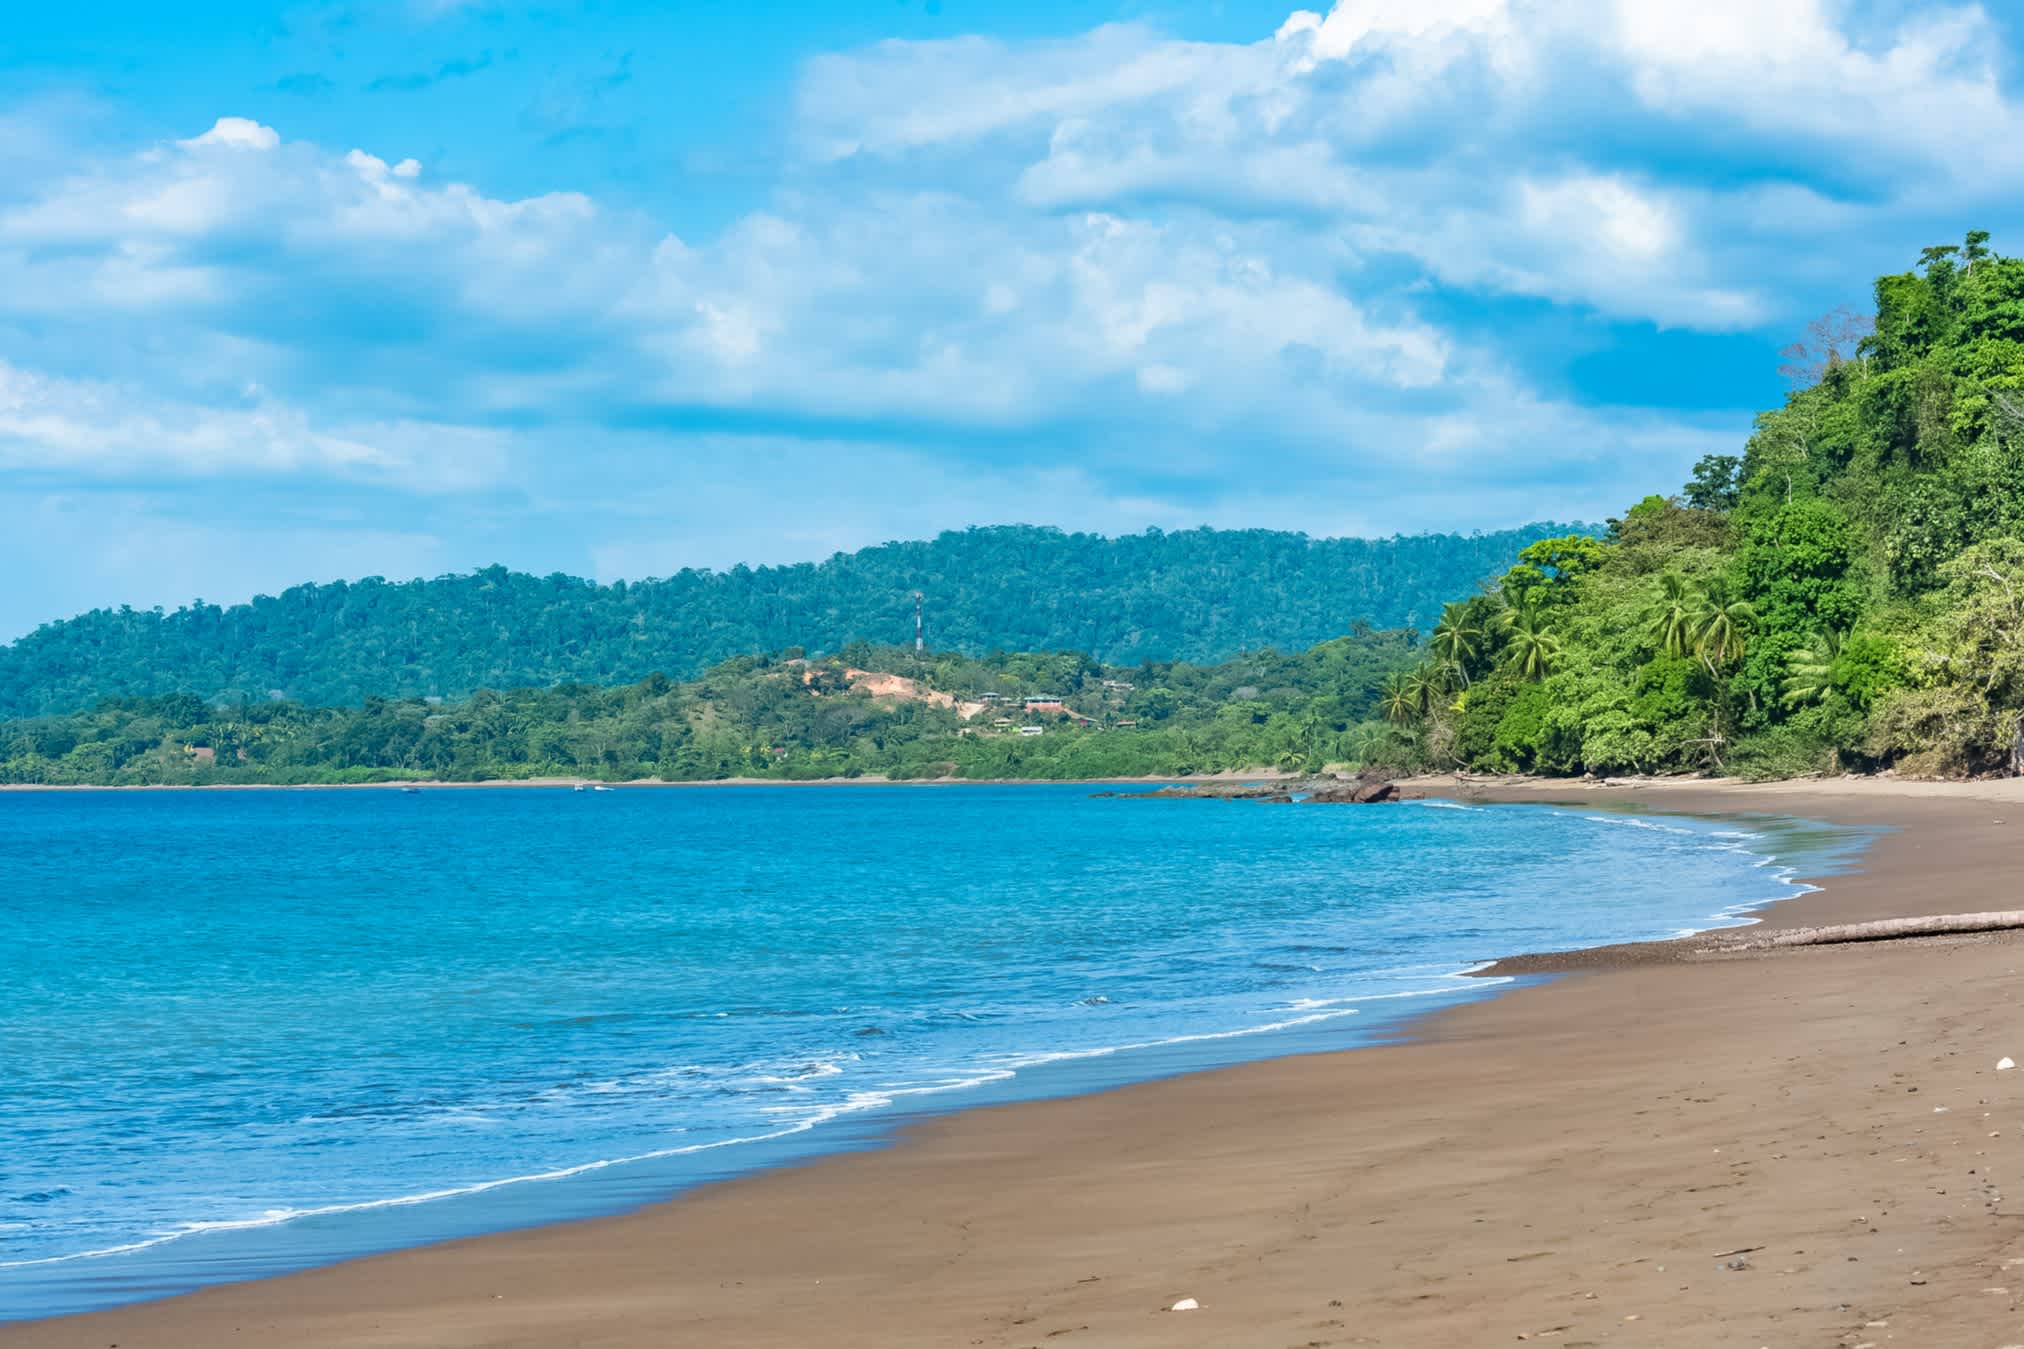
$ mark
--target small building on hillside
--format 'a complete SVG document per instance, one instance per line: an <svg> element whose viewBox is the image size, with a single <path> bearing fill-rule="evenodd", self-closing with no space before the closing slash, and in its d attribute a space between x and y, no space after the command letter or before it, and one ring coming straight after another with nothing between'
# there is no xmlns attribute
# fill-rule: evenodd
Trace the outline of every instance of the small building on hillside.
<svg viewBox="0 0 2024 1349"><path fill-rule="evenodd" d="M1040 713L1061 713L1067 710L1063 699L1058 695L1031 695L1022 700L1024 708L1029 714Z"/></svg>
<svg viewBox="0 0 2024 1349"><path fill-rule="evenodd" d="M1045 734L1045 728L1037 725L1026 725L1019 728L1019 734L1024 737L1040 736Z"/></svg>

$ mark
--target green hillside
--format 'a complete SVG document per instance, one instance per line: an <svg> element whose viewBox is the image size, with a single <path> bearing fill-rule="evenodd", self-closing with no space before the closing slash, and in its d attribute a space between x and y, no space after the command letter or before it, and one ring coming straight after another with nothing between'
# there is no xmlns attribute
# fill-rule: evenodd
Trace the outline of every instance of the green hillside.
<svg viewBox="0 0 2024 1349"><path fill-rule="evenodd" d="M467 781L559 776L613 779L814 778L833 776L1066 778L1184 773L1256 766L1307 767L1354 759L1388 733L1372 721L1384 679L1416 660L1417 633L1360 631L1297 654L1251 653L1220 664L1152 663L1110 668L1076 652L983 657L852 645L837 659L746 657L723 663L692 682L655 677L616 688L573 686L482 693L458 704L374 698L340 709L271 701L222 706L188 695L106 701L88 712L0 723L0 782L66 784L342 783L414 778Z"/></svg>
<svg viewBox="0 0 2024 1349"><path fill-rule="evenodd" d="M1428 661L1387 690L1386 712L1399 731L1395 755L1424 763L1553 773L1706 770L1768 775L1892 768L1926 776L2018 771L2024 764L2024 260L1997 256L1979 231L1960 245L1926 249L1914 270L1877 279L1874 319L1827 323L1800 357L1802 386L1760 420L1740 455L1706 458L1680 496L1640 501L1600 539L1537 545L1491 596L1457 597L1433 632Z"/></svg>
<svg viewBox="0 0 2024 1349"><path fill-rule="evenodd" d="M559 575L540 578L499 569L404 583L379 580L301 586L242 606L195 605L172 613L103 609L45 627L0 651L0 716L40 715L89 707L102 698L189 693L209 702L281 699L316 705L354 704L364 697L463 696L481 688L630 683L656 673L682 679L728 658L798 647L830 653L853 641L908 642L912 636L914 591L925 593L930 641L936 648L965 652L1071 650L1122 665L1147 659L1212 661L1262 646L1294 651L1336 637L1357 620L1386 628L1430 620L1442 599L1468 592L1508 567L1522 546L1570 527L1540 525L1491 534L1324 540L1287 532L1199 530L1111 538L1024 526L971 529L920 542L886 544L812 564L679 573L669 579L603 585Z"/></svg>

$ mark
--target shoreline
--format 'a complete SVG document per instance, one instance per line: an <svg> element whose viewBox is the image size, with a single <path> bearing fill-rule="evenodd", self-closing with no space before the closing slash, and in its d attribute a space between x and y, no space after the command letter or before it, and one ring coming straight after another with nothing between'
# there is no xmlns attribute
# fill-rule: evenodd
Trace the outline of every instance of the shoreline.
<svg viewBox="0 0 2024 1349"><path fill-rule="evenodd" d="M1820 797L1862 797L1879 794L1945 799L2004 801L2014 799L2005 785L2019 779L1934 779L1855 775L1762 781L1702 776L1613 777L1601 780L1513 775L1424 774L1394 779L1404 800L1445 794L1488 803L1575 804L1600 797L1615 802L1697 800L1702 794L1739 792ZM674 780L651 778L615 780L562 776L478 780L404 779L354 783L201 782L197 783L0 783L0 793L73 792L349 791L604 788L613 789L684 789L774 787L846 787L929 788L1000 786L1091 786L1307 782L1316 775L1262 767L1202 773L1060 778L894 778L881 774L796 779L757 777Z"/></svg>
<svg viewBox="0 0 2024 1349"><path fill-rule="evenodd" d="M574 788L579 784L614 789L666 789L847 786L906 788L982 786L1079 786L1158 784L1176 782L1205 783L1260 782L1301 780L1303 776L1271 770L1245 771L1232 770L1205 774L1050 779L1038 778L942 778L896 779L877 774L813 779L784 779L745 777L694 780L632 779L611 782L583 777L547 777L477 781L413 779L365 783L237 783L233 782L141 784L0 784L0 792L311 791L359 791L425 789L467 790L497 788Z"/></svg>
<svg viewBox="0 0 2024 1349"><path fill-rule="evenodd" d="M1398 1079L1421 1089L1377 1114L1434 1110L1438 1126L1444 1101L1461 1114L1492 1104L1503 1118L1513 1103L1484 1098L1483 1077L1545 1109L1535 1073L1510 1081L1509 1049L1532 1033L1591 1056L1618 1046L1568 1018L1598 998L1657 1038L1649 987L1655 980L1705 1022L1750 1000L1731 988L1713 1006L1701 1006L1713 985L1772 958L1798 969L1927 960L1934 951L1999 952L2014 962L2024 947L2000 938L1897 944L1866 952L1817 951L1687 960L1684 950L1702 938L1581 952L1580 974L1416 1018L1404 1043L1256 1062L1081 1096L960 1111L907 1125L890 1149L846 1154L707 1187L627 1215L464 1240L82 1316L0 1325L0 1344L210 1344L225 1319L256 1318L302 1343L387 1342L361 1332L392 1317L428 1343L531 1344L551 1342L533 1327L506 1326L475 1297L474 1283L519 1290L528 1279L549 1289L540 1323L551 1336L588 1318L611 1322L598 1308L612 1298L634 1309L596 1343L654 1343L679 1330L743 1343L945 1343L968 1327L967 1342L1025 1344L1018 1317L979 1340L974 1316L1034 1279L1044 1284L1060 1253L1032 1248L1035 1232L1059 1231L1049 1199L1092 1219L1074 1230L1076 1248L1136 1267L1177 1240L1196 1258L1200 1247L1250 1249L1260 1216L1243 1191L1189 1166L1185 1173L1216 1196L1217 1220L1173 1210L1173 1196L1132 1181L1137 1173L1207 1156L1272 1190L1299 1189L1302 1179L1274 1161L1290 1149L1314 1163L1361 1170L1367 1148L1385 1153L1389 1186L1438 1185L1425 1158L1370 1139L1313 1136L1317 1125L1364 1108L1341 1096L1350 1079ZM1988 832L1984 803L2024 803L2023 784L1893 784L1941 791L1819 790L1822 784L1757 788L1722 783L1626 787L1420 779L1407 785L1412 794L1549 804L1646 804L1670 814L1776 813L1862 826L1899 825L1899 832L1874 841L1857 872L1758 912L1759 928L1988 905L1938 903L1954 892L1944 883L1907 897L1899 875L1908 852L1925 851L1936 832L1978 837ZM953 1223L969 1211L992 1216L1016 1250L938 1278L937 1304L948 1294L947 1319L916 1338L876 1333L899 1290L919 1284L919 1223ZM1054 1291L1108 1327L1091 1342L1217 1343L1254 1316L1144 1319L1162 1306L1147 1288L1118 1303L1112 1274ZM856 1295L842 1308L801 1288L789 1307L767 1312L736 1289L793 1285L793 1276L840 1261L853 1268ZM840 1189L900 1223L886 1241L855 1249L846 1219L803 1223ZM952 1149L1033 1198L1025 1210L945 1163ZM1427 1342L1399 1330L1443 1309L1403 1307L1378 1343ZM1201 1296L1208 1313L1244 1302L1235 1288L1204 1296L1206 1274L1173 1296ZM708 1254L715 1286L665 1260L671 1249ZM1231 1114L1232 1094L1255 1092L1278 1107L1263 1120ZM1146 1206L1169 1213L1177 1225L1148 1232L1133 1215ZM1460 1057L1463 1070L1431 1093L1433 1064ZM1442 1245L1484 1235L1453 1213L1458 1229L1444 1232ZM796 1235L782 1247L761 1216L786 1220ZM1494 1147L1452 1163L1480 1169L1498 1161ZM1162 1140L1154 1161L1126 1140L1141 1134ZM1109 1195L1115 1206L1090 1213L1084 1191ZM725 1224L745 1237L725 1247L710 1233ZM1537 1273L1547 1255L1505 1257ZM1632 954L1670 948L1674 958L1657 964ZM1077 1124L1093 1118L1110 1125L1092 1138ZM1955 857L1952 878L1962 882L1969 857ZM792 1307L803 1305L821 1317L796 1321ZM2007 858L2024 855L1995 830ZM1749 1027L1745 1039L1764 1039L1762 1025ZM1438 1203L1419 1220L1440 1222ZM1064 1167L1084 1184L1064 1184Z"/></svg>

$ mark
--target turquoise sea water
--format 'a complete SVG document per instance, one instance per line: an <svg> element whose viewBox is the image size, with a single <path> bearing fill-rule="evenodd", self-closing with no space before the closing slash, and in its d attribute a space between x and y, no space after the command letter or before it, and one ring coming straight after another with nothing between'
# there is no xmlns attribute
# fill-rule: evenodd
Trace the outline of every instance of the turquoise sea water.
<svg viewBox="0 0 2024 1349"><path fill-rule="evenodd" d="M0 1319L74 1310L449 1236L619 1208L699 1181L867 1140L905 1113L1096 1087L1247 1058L1368 1042L1408 1014L1495 989L1459 973L1498 954L1661 936L1733 921L1749 907L1795 894L1791 868L1817 872L1848 837L1814 825L1686 821L1525 806L1470 808L1433 803L1364 808L1092 799L1083 787L268 792L22 793L0 800Z"/></svg>

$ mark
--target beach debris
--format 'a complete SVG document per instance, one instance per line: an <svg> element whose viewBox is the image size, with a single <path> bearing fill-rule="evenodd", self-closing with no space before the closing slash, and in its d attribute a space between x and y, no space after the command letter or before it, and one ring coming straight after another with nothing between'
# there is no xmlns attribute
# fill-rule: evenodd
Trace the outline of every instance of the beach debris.
<svg viewBox="0 0 2024 1349"><path fill-rule="evenodd" d="M1761 1245L1756 1245L1728 1250L1718 1253L1711 1257L1718 1260L1760 1252L1766 1248Z"/></svg>
<svg viewBox="0 0 2024 1349"><path fill-rule="evenodd" d="M1996 1071L2006 1071L2014 1069L2017 1065L2013 1059L2007 1056L1998 1061L1996 1067Z"/></svg>
<svg viewBox="0 0 2024 1349"><path fill-rule="evenodd" d="M1198 1300L1192 1297L1181 1299L1172 1305L1169 1310L1175 1312L1184 1312L1201 1309Z"/></svg>
<svg viewBox="0 0 2024 1349"><path fill-rule="evenodd" d="M1884 920L1854 924L1792 929L1761 939L1735 943L1723 949L1745 951L1787 947L1861 942L1944 935L1959 935L2024 928L2024 909Z"/></svg>

